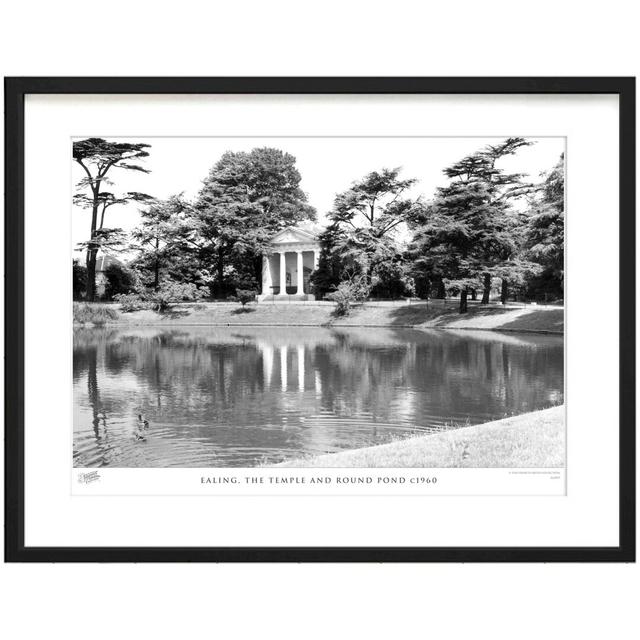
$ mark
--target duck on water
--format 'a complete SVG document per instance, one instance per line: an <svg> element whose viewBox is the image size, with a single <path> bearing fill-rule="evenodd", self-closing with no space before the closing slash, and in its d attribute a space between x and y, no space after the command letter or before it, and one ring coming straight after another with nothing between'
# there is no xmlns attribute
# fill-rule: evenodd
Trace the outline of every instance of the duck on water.
<svg viewBox="0 0 640 640"><path fill-rule="evenodd" d="M146 441L146 436L145 431L149 430L149 422L142 414L138 414L138 419L136 429L133 434L134 440L137 441Z"/></svg>

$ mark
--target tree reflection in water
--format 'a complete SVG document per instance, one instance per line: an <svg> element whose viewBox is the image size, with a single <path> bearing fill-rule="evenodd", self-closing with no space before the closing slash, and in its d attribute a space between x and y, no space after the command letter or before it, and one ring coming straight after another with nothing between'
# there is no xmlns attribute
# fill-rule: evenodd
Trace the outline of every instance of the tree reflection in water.
<svg viewBox="0 0 640 640"><path fill-rule="evenodd" d="M408 435L450 428L453 424L478 423L561 403L563 399L563 338L552 336L504 335L491 332L422 331L401 329L249 328L205 328L77 329L74 335L74 458L76 466L197 467L245 466L377 444ZM132 435L139 412L151 421L146 442L137 441Z"/></svg>

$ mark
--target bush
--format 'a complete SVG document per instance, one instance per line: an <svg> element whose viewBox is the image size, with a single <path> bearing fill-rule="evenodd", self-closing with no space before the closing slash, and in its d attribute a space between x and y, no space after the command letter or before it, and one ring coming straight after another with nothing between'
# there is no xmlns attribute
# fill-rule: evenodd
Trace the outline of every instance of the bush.
<svg viewBox="0 0 640 640"><path fill-rule="evenodd" d="M187 301L194 301L202 298L206 296L206 291L202 288L198 288L194 283L181 283L170 281L162 284L158 290L150 294L149 299L157 311L164 311L170 304Z"/></svg>
<svg viewBox="0 0 640 640"><path fill-rule="evenodd" d="M238 289L235 296L230 296L229 299L233 301L239 302L242 306L244 311L246 304L254 301L258 292L254 289Z"/></svg>
<svg viewBox="0 0 640 640"><path fill-rule="evenodd" d="M171 304L188 301L194 301L206 297L207 292L206 288L198 286L192 283L181 283L169 281L162 284L157 291L139 291L138 293L120 294L115 295L114 300L120 303L122 312L129 312L144 309L153 309L159 312L166 310Z"/></svg>
<svg viewBox="0 0 640 640"><path fill-rule="evenodd" d="M110 321L118 319L118 312L112 306L92 303L84 303L74 302L73 307L73 319L74 323L86 324L91 323L97 325L102 325Z"/></svg>
<svg viewBox="0 0 640 640"><path fill-rule="evenodd" d="M87 270L85 266L80 264L78 260L73 260L72 275L73 273L73 300L80 300L84 298L86 292L87 278Z"/></svg>
<svg viewBox="0 0 640 640"><path fill-rule="evenodd" d="M130 312L150 308L150 302L138 293L128 293L126 294L118 294L114 295L114 301L119 303L123 312Z"/></svg>
<svg viewBox="0 0 640 640"><path fill-rule="evenodd" d="M364 301L369 293L369 289L362 278L341 282L334 291L325 295L325 299L331 300L336 302L335 314L339 316L344 316L349 315L352 305Z"/></svg>

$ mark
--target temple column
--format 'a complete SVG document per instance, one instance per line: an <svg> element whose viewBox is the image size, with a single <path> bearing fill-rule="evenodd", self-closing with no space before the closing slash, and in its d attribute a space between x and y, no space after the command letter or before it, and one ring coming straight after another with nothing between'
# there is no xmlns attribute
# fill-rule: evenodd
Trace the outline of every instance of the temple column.
<svg viewBox="0 0 640 640"><path fill-rule="evenodd" d="M262 295L273 294L272 285L272 279L270 265L270 256L263 256L262 263Z"/></svg>
<svg viewBox="0 0 640 640"><path fill-rule="evenodd" d="M303 266L303 255L302 251L297 251L297 294L304 294Z"/></svg>
<svg viewBox="0 0 640 640"><path fill-rule="evenodd" d="M286 253L284 252L279 253L280 259L280 292L279 290L280 295L286 295Z"/></svg>

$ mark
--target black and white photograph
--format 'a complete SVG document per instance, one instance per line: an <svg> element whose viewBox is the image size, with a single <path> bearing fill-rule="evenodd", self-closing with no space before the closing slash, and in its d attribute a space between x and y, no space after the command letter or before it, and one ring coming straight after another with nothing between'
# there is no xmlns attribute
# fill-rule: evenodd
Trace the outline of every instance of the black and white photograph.
<svg viewBox="0 0 640 640"><path fill-rule="evenodd" d="M561 136L531 137L515 131L503 136L123 137L83 136L70 141L72 245L68 271L73 283L73 466L78 469L121 468L453 468L565 469L565 214L566 139Z"/></svg>
<svg viewBox="0 0 640 640"><path fill-rule="evenodd" d="M531 640L626 638L638 624L637 509L637 129L638 21L631 3L485 2L195 2L158 5L119 0L104 3L23 1L3 5L4 145L4 425L3 561L0 568L3 637L77 640L218 638L226 640L424 639Z"/></svg>
<svg viewBox="0 0 640 640"><path fill-rule="evenodd" d="M634 259L630 83L623 79L209 79L48 79L10 81L7 149L18 161L9 165L7 286L13 303L7 316L9 421L10 545L15 557L135 561L570 561L577 558L619 561L630 557L633 394L631 267Z"/></svg>

